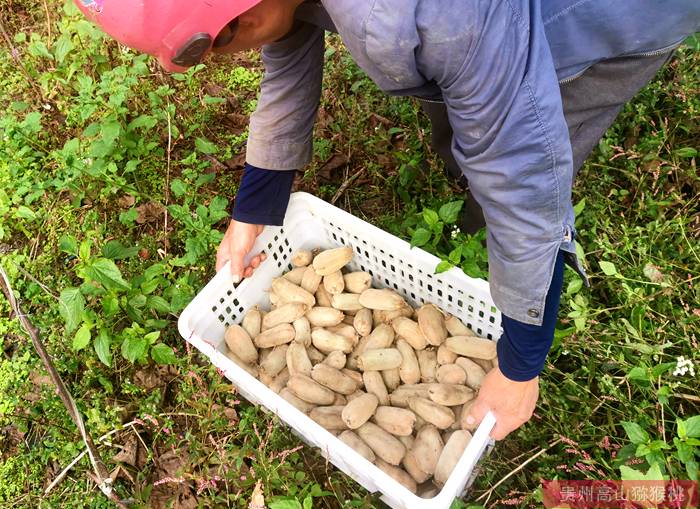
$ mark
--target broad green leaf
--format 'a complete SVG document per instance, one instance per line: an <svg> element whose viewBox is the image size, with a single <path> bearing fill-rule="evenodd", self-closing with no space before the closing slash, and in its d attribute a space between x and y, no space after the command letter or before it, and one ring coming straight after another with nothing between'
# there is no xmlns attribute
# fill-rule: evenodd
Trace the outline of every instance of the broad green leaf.
<svg viewBox="0 0 700 509"><path fill-rule="evenodd" d="M32 220L36 219L36 213L26 206L22 205L17 208L14 214L14 217L20 219Z"/></svg>
<svg viewBox="0 0 700 509"><path fill-rule="evenodd" d="M427 223L428 227L432 228L438 222L440 218L439 219L438 213L431 209L424 209L422 213L423 220Z"/></svg>
<svg viewBox="0 0 700 509"><path fill-rule="evenodd" d="M651 370L651 375L654 379L666 373L676 365L673 361L668 363L664 363L654 366Z"/></svg>
<svg viewBox="0 0 700 509"><path fill-rule="evenodd" d="M601 269L607 277L608 276L613 276L618 273L617 272L615 265L613 263L606 261L600 261L599 264Z"/></svg>
<svg viewBox="0 0 700 509"><path fill-rule="evenodd" d="M648 381L649 377L647 368L638 366L633 368L632 368L628 374L628 379L633 380L641 380Z"/></svg>
<svg viewBox="0 0 700 509"><path fill-rule="evenodd" d="M582 198L574 207L574 212L575 216L577 216L584 210L586 203L585 198Z"/></svg>
<svg viewBox="0 0 700 509"><path fill-rule="evenodd" d="M112 356L110 348L111 344L110 336L108 331L101 329L94 343L94 348L97 355L101 362L107 366L111 368L112 360Z"/></svg>
<svg viewBox="0 0 700 509"><path fill-rule="evenodd" d="M277 500L269 502L268 505L270 509L303 509L301 504L297 500L293 499L283 499L281 500Z"/></svg>
<svg viewBox="0 0 700 509"><path fill-rule="evenodd" d="M140 359L144 358L148 344L144 338L140 337L127 336L122 343L121 350L122 356L127 360L133 363Z"/></svg>
<svg viewBox="0 0 700 509"><path fill-rule="evenodd" d="M698 479L699 472L699 468L698 464L695 460L691 460L685 463L687 476L688 476L688 479Z"/></svg>
<svg viewBox="0 0 700 509"><path fill-rule="evenodd" d="M113 261L105 258L98 258L93 263L86 267L85 272L88 277L97 282L107 289L115 289L128 290L130 287L129 283L124 280L119 269Z"/></svg>
<svg viewBox="0 0 700 509"><path fill-rule="evenodd" d="M85 240L81 242L78 255L81 260L86 261L90 258L91 250L91 244L89 241Z"/></svg>
<svg viewBox="0 0 700 509"><path fill-rule="evenodd" d="M154 332L147 333L144 337L144 338L149 344L153 344L160 336L160 331L152 331Z"/></svg>
<svg viewBox="0 0 700 509"><path fill-rule="evenodd" d="M75 335L73 341L72 346L73 350L77 351L82 349L86 347L89 343L91 338L91 334L90 329L87 324L83 324L78 330Z"/></svg>
<svg viewBox="0 0 700 509"><path fill-rule="evenodd" d="M102 255L106 258L114 260L129 258L138 254L139 248L137 247L127 247L118 240L110 240L103 246Z"/></svg>
<svg viewBox="0 0 700 509"><path fill-rule="evenodd" d="M204 138L198 137L195 141L195 146L196 150L205 154L213 154L217 152L219 148L215 144Z"/></svg>
<svg viewBox="0 0 700 509"><path fill-rule="evenodd" d="M626 421L621 421L621 424L625 430L629 438L634 444L638 444L648 442L650 438L647 432L642 429L640 425L634 422Z"/></svg>
<svg viewBox="0 0 700 509"><path fill-rule="evenodd" d="M686 158L692 158L697 156L698 152L698 150L692 147L684 147L674 150L674 154L679 157Z"/></svg>
<svg viewBox="0 0 700 509"><path fill-rule="evenodd" d="M570 281L567 287L566 292L567 295L571 295L575 294L579 291L580 291L583 285L583 281L580 277L576 277Z"/></svg>
<svg viewBox="0 0 700 509"><path fill-rule="evenodd" d="M77 241L74 237L67 235L63 235L59 242L59 249L64 252L73 255L77 255L78 251Z"/></svg>
<svg viewBox="0 0 700 509"><path fill-rule="evenodd" d="M85 300L79 288L67 288L62 291L59 298L59 311L66 323L66 332L69 333L73 332L78 326L81 320L85 305Z"/></svg>
<svg viewBox="0 0 700 509"><path fill-rule="evenodd" d="M453 264L448 261L443 260L436 266L435 270L435 274L437 274L445 272L453 267Z"/></svg>
<svg viewBox="0 0 700 509"><path fill-rule="evenodd" d="M119 297L112 295L106 295L101 298L102 307L104 312L107 317L115 315L120 309L119 304Z"/></svg>
<svg viewBox="0 0 700 509"><path fill-rule="evenodd" d="M59 64L63 63L64 59L73 48L73 44L71 40L68 35L63 35L53 44L54 53L56 60Z"/></svg>
<svg viewBox="0 0 700 509"><path fill-rule="evenodd" d="M162 343L154 345L151 349L151 356L153 360L157 363L162 364L173 364L178 360L174 353L171 347Z"/></svg>
<svg viewBox="0 0 700 509"><path fill-rule="evenodd" d="M462 200L455 201L449 202L441 206L439 210L439 216L444 222L448 224L452 224L456 222L459 216L459 213L462 208L463 204Z"/></svg>
<svg viewBox="0 0 700 509"><path fill-rule="evenodd" d="M180 179L174 179L171 183L171 190L176 197L180 197L184 195L187 191L187 185Z"/></svg>
<svg viewBox="0 0 700 509"><path fill-rule="evenodd" d="M418 228L414 233L411 239L411 246L417 246L419 247L425 245L429 241L431 236L431 232L423 228Z"/></svg>
<svg viewBox="0 0 700 509"><path fill-rule="evenodd" d="M696 415L685 420L686 432L688 437L695 438L700 437L700 415Z"/></svg>
<svg viewBox="0 0 700 509"><path fill-rule="evenodd" d="M303 503L303 509L313 509L313 499L311 495L308 495L304 498Z"/></svg>
<svg viewBox="0 0 700 509"><path fill-rule="evenodd" d="M163 314L170 312L170 303L162 297L158 296L149 296L147 303L147 308Z"/></svg>
<svg viewBox="0 0 700 509"><path fill-rule="evenodd" d="M451 251L448 256L449 261L453 264L456 265L460 263L462 256L462 247L461 245Z"/></svg>

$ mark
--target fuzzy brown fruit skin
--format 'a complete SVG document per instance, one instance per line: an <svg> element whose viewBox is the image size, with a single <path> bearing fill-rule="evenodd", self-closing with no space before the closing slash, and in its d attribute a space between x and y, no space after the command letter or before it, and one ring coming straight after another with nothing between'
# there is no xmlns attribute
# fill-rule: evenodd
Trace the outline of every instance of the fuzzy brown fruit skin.
<svg viewBox="0 0 700 509"><path fill-rule="evenodd" d="M401 383L399 370L400 369L396 368L391 369L381 370L382 377L386 386L388 391L391 392L395 390L399 387Z"/></svg>
<svg viewBox="0 0 700 509"><path fill-rule="evenodd" d="M352 272L344 275L345 287L346 291L355 294L360 294L371 287L372 277L368 272Z"/></svg>
<svg viewBox="0 0 700 509"><path fill-rule="evenodd" d="M409 408L418 416L440 429L448 429L455 421L455 416L453 411L449 408L422 397L413 397L408 399Z"/></svg>
<svg viewBox="0 0 700 509"><path fill-rule="evenodd" d="M363 347L363 352L368 350L389 348L392 344L394 342L395 334L392 328L386 324L380 324L371 332Z"/></svg>
<svg viewBox="0 0 700 509"><path fill-rule="evenodd" d="M372 331L373 322L371 309L363 308L357 312L353 320L353 325L358 334L363 337L369 335Z"/></svg>
<svg viewBox="0 0 700 509"><path fill-rule="evenodd" d="M393 435L400 436L411 436L414 430L414 426L416 421L416 415L410 410L388 406L378 406L373 417L375 423L383 429Z"/></svg>
<svg viewBox="0 0 700 509"><path fill-rule="evenodd" d="M244 315L241 325L251 338L256 337L261 331L262 319L262 315L260 311L257 306L252 308Z"/></svg>
<svg viewBox="0 0 700 509"><path fill-rule="evenodd" d="M322 363L318 363L312 368L311 379L335 392L345 395L352 394L357 388L356 382L350 377L339 370Z"/></svg>
<svg viewBox="0 0 700 509"><path fill-rule="evenodd" d="M438 347L437 354L437 359L440 366L447 364L453 364L458 357L458 355L450 350L444 342L443 344Z"/></svg>
<svg viewBox="0 0 700 509"><path fill-rule="evenodd" d="M343 311L330 307L325 307L317 306L310 309L306 312L306 317L311 325L315 327L328 327L337 325L341 323L344 317Z"/></svg>
<svg viewBox="0 0 700 509"><path fill-rule="evenodd" d="M391 320L391 325L397 335L403 338L416 350L422 350L426 348L427 344L427 340L420 328L418 323L411 319L406 317L401 316Z"/></svg>
<svg viewBox="0 0 700 509"><path fill-rule="evenodd" d="M309 412L317 405L307 402L300 398L289 389L285 387L279 393L279 395L293 406L303 413L307 414Z"/></svg>
<svg viewBox="0 0 700 509"><path fill-rule="evenodd" d="M419 466L414 452L412 448L408 448L408 449L402 461L402 464L407 473L413 478L416 483L422 483L430 479L431 475L421 470Z"/></svg>
<svg viewBox="0 0 700 509"><path fill-rule="evenodd" d="M457 464L472 437L470 431L458 430L452 433L449 439L446 443L436 465L434 476L434 481L440 486L444 485Z"/></svg>
<svg viewBox="0 0 700 509"><path fill-rule="evenodd" d="M388 463L394 465L399 465L406 451L405 447L398 439L375 424L371 422L367 422L358 428L356 432L363 441L370 447L377 457L382 459Z"/></svg>
<svg viewBox="0 0 700 509"><path fill-rule="evenodd" d="M418 309L417 314L419 328L425 337L428 343L435 346L439 346L444 342L447 337L447 330L445 326L444 316L438 308L431 304L425 304Z"/></svg>
<svg viewBox="0 0 700 509"><path fill-rule="evenodd" d="M396 466L390 464L384 461L380 458L376 458L375 463L379 468L414 494L416 493L417 487L415 480L406 472L402 469Z"/></svg>
<svg viewBox="0 0 700 509"><path fill-rule="evenodd" d="M312 262L313 258L311 251L307 250L297 250L293 255L291 259L292 265L296 267L303 267L308 265Z"/></svg>
<svg viewBox="0 0 700 509"><path fill-rule="evenodd" d="M420 369L420 380L424 383L432 383L436 381L438 368L437 354L436 350L432 348L427 348L429 349L420 350L416 352Z"/></svg>
<svg viewBox="0 0 700 509"><path fill-rule="evenodd" d="M475 390L479 389L486 373L480 365L470 359L463 357L461 357L456 360L456 364L464 370L466 374L466 385Z"/></svg>
<svg viewBox="0 0 700 509"><path fill-rule="evenodd" d="M389 370L400 367L403 359L400 351L394 348L384 348L382 349L365 350L358 358L358 368L362 371L378 371Z"/></svg>
<svg viewBox="0 0 700 509"><path fill-rule="evenodd" d="M317 301L317 306L328 307L332 307L331 295L327 291L321 283L315 293L315 297Z"/></svg>
<svg viewBox="0 0 700 509"><path fill-rule="evenodd" d="M430 399L439 405L448 406L454 406L461 405L474 398L474 391L471 389L462 385L452 384L432 384L428 391Z"/></svg>
<svg viewBox="0 0 700 509"><path fill-rule="evenodd" d="M496 344L494 341L479 338L472 336L455 336L447 339L445 343L449 350L459 355L466 357L470 357L489 360L497 357Z"/></svg>
<svg viewBox="0 0 700 509"><path fill-rule="evenodd" d="M266 314L262 321L262 328L265 330L269 329L281 324L290 324L299 318L301 318L309 309L307 305L296 302L291 302L282 305Z"/></svg>
<svg viewBox="0 0 700 509"><path fill-rule="evenodd" d="M299 398L315 405L331 405L335 399L335 395L333 391L315 381L311 378L300 374L291 375L286 387L289 389Z"/></svg>
<svg viewBox="0 0 700 509"><path fill-rule="evenodd" d="M368 309L384 311L396 311L407 305L406 303L400 295L392 290L386 289L377 289L369 288L360 294L360 304Z"/></svg>
<svg viewBox="0 0 700 509"><path fill-rule="evenodd" d="M342 418L348 429L357 429L369 420L375 412L378 405L378 399L374 394L366 393L349 402L342 411Z"/></svg>
<svg viewBox="0 0 700 509"><path fill-rule="evenodd" d="M414 349L403 339L396 340L396 349L398 349L402 357L402 361L399 370L400 377L403 383L408 384L414 384L419 383L421 378L420 367Z"/></svg>
<svg viewBox="0 0 700 509"><path fill-rule="evenodd" d="M266 357L264 361L260 363L260 367L265 373L271 377L274 377L282 371L286 366L286 353L288 349L287 343L273 348L270 354Z"/></svg>
<svg viewBox="0 0 700 509"><path fill-rule="evenodd" d="M234 324L227 328L225 334L225 341L227 348L246 364L254 364L258 359L258 352L251 338L247 332L243 327Z"/></svg>
<svg viewBox="0 0 700 509"><path fill-rule="evenodd" d="M376 371L367 371L362 374L364 385L366 391L375 395L378 399L380 405L389 406L389 395L380 372Z"/></svg>
<svg viewBox="0 0 700 509"><path fill-rule="evenodd" d="M308 265L305 269L299 286L306 291L312 294L315 294L319 287L322 281L322 276L318 275L312 267Z"/></svg>
<svg viewBox="0 0 700 509"><path fill-rule="evenodd" d="M348 312L355 312L360 310L365 309L359 302L359 295L351 293L342 293L338 294L332 295L331 299L331 303L333 308Z"/></svg>
<svg viewBox="0 0 700 509"><path fill-rule="evenodd" d="M326 330L345 337L353 342L354 346L358 341L358 337L356 332L353 326L347 324L341 323L334 326L327 327Z"/></svg>
<svg viewBox="0 0 700 509"><path fill-rule="evenodd" d="M362 440L357 434L350 430L345 430L340 434L338 438L347 445L370 462L374 462L376 457L373 451Z"/></svg>
<svg viewBox="0 0 700 509"><path fill-rule="evenodd" d="M364 388L364 383L363 379L362 374L357 371L350 369L346 368L342 368L340 371L354 380L358 388Z"/></svg>
<svg viewBox="0 0 700 509"><path fill-rule="evenodd" d="M305 290L299 286L295 285L285 278L276 278L272 280L272 291L280 298L283 303L292 302L298 302L306 305L310 308L314 306L316 302L314 295Z"/></svg>
<svg viewBox="0 0 700 509"><path fill-rule="evenodd" d="M438 369L437 374L437 381L442 384L457 384L464 385L467 379L467 376L462 367L456 364L445 364Z"/></svg>
<svg viewBox="0 0 700 509"><path fill-rule="evenodd" d="M444 446L439 430L433 424L427 424L418 431L412 450L419 468L424 472L430 475L434 474L436 466Z"/></svg>
<svg viewBox="0 0 700 509"><path fill-rule="evenodd" d="M413 397L420 397L429 399L429 389L432 384L414 384L410 385L404 384L395 389L390 395L391 406L405 408L409 407L409 399Z"/></svg>
<svg viewBox="0 0 700 509"><path fill-rule="evenodd" d="M391 311L379 310L372 310L374 325L376 326L382 323L390 324L396 318L401 316L409 318L413 316L414 312L413 308L407 304L405 304L400 308L396 310Z"/></svg>
<svg viewBox="0 0 700 509"><path fill-rule="evenodd" d="M285 367L281 372L274 377L272 381L269 385L269 388L275 393L279 394L282 389L285 388L290 376L291 376L289 370Z"/></svg>
<svg viewBox="0 0 700 509"><path fill-rule="evenodd" d="M344 281L342 273L340 270L338 270L323 277L323 285L328 292L332 296L337 295L342 293L344 289ZM332 297L331 298L331 302L333 302Z"/></svg>
<svg viewBox="0 0 700 509"><path fill-rule="evenodd" d="M337 406L330 406L316 407L309 412L309 417L323 427L329 431L342 430L346 430L347 426L341 417L341 414L344 407L335 405Z"/></svg>
<svg viewBox="0 0 700 509"><path fill-rule="evenodd" d="M322 328L312 330L311 336L313 345L320 351L326 354L337 350L347 354L353 351L354 341L344 336L332 332Z"/></svg>
<svg viewBox="0 0 700 509"><path fill-rule="evenodd" d="M346 356L343 352L339 351L334 351L329 353L322 363L326 364L336 369L342 370L345 366L346 362Z"/></svg>
<svg viewBox="0 0 700 509"><path fill-rule="evenodd" d="M314 257L312 264L314 268L319 275L324 276L340 270L344 266L351 261L353 255L352 248L348 247L340 247L323 251Z"/></svg>
<svg viewBox="0 0 700 509"><path fill-rule="evenodd" d="M309 321L305 317L301 317L293 322L293 326L295 331L294 342L301 344L307 347L311 345L311 327Z"/></svg>
<svg viewBox="0 0 700 509"><path fill-rule="evenodd" d="M464 335L469 336L473 336L475 335L472 330L462 323L457 317L449 315L445 320L445 325L450 336L460 336Z"/></svg>
<svg viewBox="0 0 700 509"><path fill-rule="evenodd" d="M302 374L307 376L311 376L312 366L311 360L309 358L306 348L300 343L292 342L289 346L286 352L286 361L288 369L291 375L298 374Z"/></svg>
<svg viewBox="0 0 700 509"><path fill-rule="evenodd" d="M294 339L295 331L292 325L288 324L281 324L279 325L264 331L254 338L253 343L259 348L269 348L290 342Z"/></svg>
<svg viewBox="0 0 700 509"><path fill-rule="evenodd" d="M294 284L300 286L303 278L303 275L307 267L297 267L281 276L287 279Z"/></svg>

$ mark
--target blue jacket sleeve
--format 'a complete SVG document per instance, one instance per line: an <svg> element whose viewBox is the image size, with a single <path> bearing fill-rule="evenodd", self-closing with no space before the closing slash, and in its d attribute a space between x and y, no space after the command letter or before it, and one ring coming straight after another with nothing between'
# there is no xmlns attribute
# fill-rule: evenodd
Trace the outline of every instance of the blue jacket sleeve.
<svg viewBox="0 0 700 509"><path fill-rule="evenodd" d="M503 334L497 344L497 351L500 371L508 378L515 381L527 381L539 375L544 366L547 355L551 347L559 308L564 272L564 251L559 251L556 261L553 276L546 299L542 325L534 325L520 322L504 315L502 317Z"/></svg>
<svg viewBox="0 0 700 509"><path fill-rule="evenodd" d="M282 226L288 203L296 170L285 171L261 169L246 163L232 213L232 219L245 223Z"/></svg>

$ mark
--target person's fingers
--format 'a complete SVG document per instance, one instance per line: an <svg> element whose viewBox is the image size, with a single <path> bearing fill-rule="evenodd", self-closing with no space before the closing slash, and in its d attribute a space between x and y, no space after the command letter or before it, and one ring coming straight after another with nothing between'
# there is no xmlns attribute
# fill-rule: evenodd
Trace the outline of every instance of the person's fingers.
<svg viewBox="0 0 700 509"><path fill-rule="evenodd" d="M514 427L510 422L506 422L497 420L495 425L490 434L491 437L495 440L501 440L505 438L510 432L517 428L517 426Z"/></svg>
<svg viewBox="0 0 700 509"><path fill-rule="evenodd" d="M216 257L216 271L218 272L226 263L229 259L228 251L225 249L225 245L226 241L224 240L217 250Z"/></svg>
<svg viewBox="0 0 700 509"><path fill-rule="evenodd" d="M244 278L248 278L252 276L253 272L253 270L251 267L247 267L244 271L243 276Z"/></svg>
<svg viewBox="0 0 700 509"><path fill-rule="evenodd" d="M475 426L479 424L483 419L486 414L489 410L488 406L483 402L479 398L471 405L468 416L466 419L466 424L470 426Z"/></svg>
<svg viewBox="0 0 700 509"><path fill-rule="evenodd" d="M253 268L253 269L257 268L260 264L261 262L259 254L258 256L253 257L250 261L249 266Z"/></svg>
<svg viewBox="0 0 700 509"><path fill-rule="evenodd" d="M262 252L261 252L259 256L260 256L260 261L261 263L267 259L267 257L266 253Z"/></svg>
<svg viewBox="0 0 700 509"><path fill-rule="evenodd" d="M246 253L244 251L237 249L231 251L231 272L234 284L239 283L244 276L244 258Z"/></svg>

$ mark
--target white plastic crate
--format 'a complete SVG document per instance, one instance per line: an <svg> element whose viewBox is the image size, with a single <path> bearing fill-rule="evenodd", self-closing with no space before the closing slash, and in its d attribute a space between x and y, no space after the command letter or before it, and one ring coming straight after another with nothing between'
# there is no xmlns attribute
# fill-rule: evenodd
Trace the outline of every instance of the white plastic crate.
<svg viewBox="0 0 700 509"><path fill-rule="evenodd" d="M381 492L383 501L395 509L412 508L445 509L471 485L476 474L474 468L488 446L494 445L488 434L496 421L490 412L476 431L458 464L440 493L432 499L419 498L231 361L225 355L224 335L226 326L240 322L246 311L256 305L269 309L267 290L271 285L272 279L291 269L290 258L297 249L327 248L349 245L354 249L354 257L349 266L352 270L365 270L373 276L373 287L391 287L401 294L414 306L429 302L458 317L481 337L497 340L500 335L500 314L493 304L486 281L469 277L456 268L441 274L433 274L439 259L325 202L306 193L293 193L283 227L267 227L259 237L253 252L266 251L267 259L252 276L234 287L227 264L190 303L179 318L178 326L181 336L208 357L238 389L245 398L272 411L307 443L320 449L322 454L337 467L371 492Z"/></svg>

